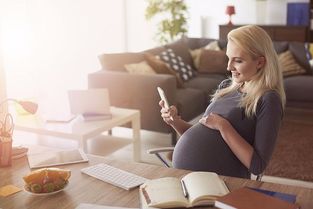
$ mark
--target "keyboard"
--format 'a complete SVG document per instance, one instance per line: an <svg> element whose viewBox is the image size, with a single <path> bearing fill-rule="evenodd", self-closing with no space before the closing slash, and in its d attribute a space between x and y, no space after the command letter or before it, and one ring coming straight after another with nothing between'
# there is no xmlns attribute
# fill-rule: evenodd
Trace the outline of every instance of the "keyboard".
<svg viewBox="0 0 313 209"><path fill-rule="evenodd" d="M103 181L127 190L129 190L138 186L144 183L147 179L143 177L137 175L120 169L106 164L100 163L102 164L99 164L81 169L81 172L86 174Z"/></svg>

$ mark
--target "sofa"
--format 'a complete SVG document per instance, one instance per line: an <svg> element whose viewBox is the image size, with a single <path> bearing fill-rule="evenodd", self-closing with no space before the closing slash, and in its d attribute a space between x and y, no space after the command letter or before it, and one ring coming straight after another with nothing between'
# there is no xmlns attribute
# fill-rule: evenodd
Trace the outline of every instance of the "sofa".
<svg viewBox="0 0 313 209"><path fill-rule="evenodd" d="M175 144L176 137L171 128L164 123L160 115L160 108L158 105L160 98L157 91L159 85L165 92L170 104L176 105L180 115L183 119L188 121L203 113L210 101L210 96L216 89L221 81L227 78L229 75L227 71L227 59L225 52L227 42L224 40L220 40L204 38L184 38L169 44L140 52L133 52L110 54L102 54L98 56L103 69L88 75L88 88L109 88L110 100L112 105L117 107L139 109L141 112L141 125L142 129L165 133L173 133L172 143ZM290 42L274 42L274 46L278 54L283 69L286 69L286 77L284 74L284 82L287 99L287 105L292 107L313 109L313 78L312 73L307 56L307 51L304 43ZM182 63L183 69L177 72L176 66L177 62ZM172 55L176 58L168 62ZM167 70L162 69L162 63Z"/></svg>

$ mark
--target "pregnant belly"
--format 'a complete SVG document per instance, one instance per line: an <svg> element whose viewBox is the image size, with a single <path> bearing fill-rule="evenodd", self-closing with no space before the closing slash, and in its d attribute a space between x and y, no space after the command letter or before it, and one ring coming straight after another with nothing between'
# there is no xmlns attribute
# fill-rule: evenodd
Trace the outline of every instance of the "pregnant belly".
<svg viewBox="0 0 313 209"><path fill-rule="evenodd" d="M186 169L196 171L210 171L215 172L222 175L230 175L234 170L236 173L239 167L242 169L242 165L235 155L232 152L221 136L222 135L218 131L208 128L198 122L197 124L188 129L181 137L175 147L173 155L173 165L175 168Z"/></svg>

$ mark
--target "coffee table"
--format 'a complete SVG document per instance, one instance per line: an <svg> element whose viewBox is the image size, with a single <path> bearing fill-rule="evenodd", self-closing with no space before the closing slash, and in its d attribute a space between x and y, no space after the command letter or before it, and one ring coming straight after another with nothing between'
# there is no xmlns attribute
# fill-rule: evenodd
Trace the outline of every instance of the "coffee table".
<svg viewBox="0 0 313 209"><path fill-rule="evenodd" d="M78 116L73 120L67 123L50 123L46 122L38 116L26 115L28 116L20 116L15 119L15 130L17 130L34 133L40 135L44 135L77 140L79 141L79 147L83 149L87 153L87 140L99 135L104 132L110 130L115 127L123 125L127 123L131 122L132 126L133 154L133 159L138 162L141 160L140 151L141 151L140 134L140 112L139 110L111 107L112 119L93 121L84 121L82 117Z"/></svg>

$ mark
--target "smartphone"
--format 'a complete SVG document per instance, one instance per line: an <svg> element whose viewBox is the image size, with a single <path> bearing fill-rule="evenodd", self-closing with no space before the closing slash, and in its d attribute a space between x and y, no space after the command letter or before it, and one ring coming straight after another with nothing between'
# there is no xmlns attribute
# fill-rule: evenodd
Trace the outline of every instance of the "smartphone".
<svg viewBox="0 0 313 209"><path fill-rule="evenodd" d="M157 87L157 89L161 99L162 101L163 99L165 108L169 109L170 106L169 105L168 101L164 92L162 88L161 87ZM171 117L171 120L173 120L173 117Z"/></svg>
<svg viewBox="0 0 313 209"><path fill-rule="evenodd" d="M169 104L165 94L162 88L161 87L157 87L157 89L161 99L162 100L164 101L165 108L169 109L167 108L169 108Z"/></svg>

